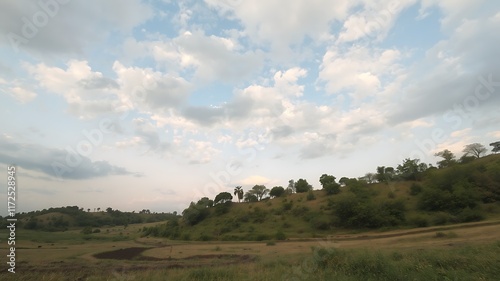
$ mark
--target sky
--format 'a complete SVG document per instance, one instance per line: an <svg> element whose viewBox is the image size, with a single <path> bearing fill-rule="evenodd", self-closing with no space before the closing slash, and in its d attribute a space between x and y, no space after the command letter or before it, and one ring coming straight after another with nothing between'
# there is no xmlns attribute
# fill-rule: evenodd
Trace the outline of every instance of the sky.
<svg viewBox="0 0 500 281"><path fill-rule="evenodd" d="M265 0L143 1L12 0L0 2L0 162L4 168L3 187L7 182L7 165L17 166L16 211L21 212L61 206L77 206L85 208L111 208L126 211L149 209L155 212L181 212L191 202L242 186L245 191L257 184L286 187L290 179L304 178L316 189L320 189L319 178L324 173L340 177L359 177L381 166L396 166L408 157L436 165L435 153L448 148L460 158L465 144L480 143L491 149L487 144L500 140L500 2L492 0L335 0ZM7 193L4 187L0 201L7 202ZM6 207L0 209L0 216L8 213Z"/></svg>

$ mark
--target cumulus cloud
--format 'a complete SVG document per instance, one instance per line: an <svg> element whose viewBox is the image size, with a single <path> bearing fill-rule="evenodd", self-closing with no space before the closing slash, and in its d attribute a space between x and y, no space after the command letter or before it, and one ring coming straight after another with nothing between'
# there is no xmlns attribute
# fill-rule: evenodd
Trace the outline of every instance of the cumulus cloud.
<svg viewBox="0 0 500 281"><path fill-rule="evenodd" d="M8 91L12 97L21 103L27 103L33 101L37 96L38 95L34 92L18 86L14 86L16 87L9 88Z"/></svg>
<svg viewBox="0 0 500 281"><path fill-rule="evenodd" d="M79 180L88 179L113 175L132 175L133 173L122 167L113 165L106 161L92 161L91 159L76 152L72 149L56 149L34 144L20 143L14 142L11 138L2 137L0 140L0 161L5 164L14 164L22 168L40 172L54 178Z"/></svg>
<svg viewBox="0 0 500 281"><path fill-rule="evenodd" d="M215 81L219 81L230 83L241 81L248 78L260 70L264 62L264 56L262 50L242 50L238 38L227 37L212 35L206 35L203 30L196 29L192 31L186 31L174 38L168 38L162 37L162 40L150 41L141 41L139 42L132 38L127 39L124 46L124 51L130 59L151 56L161 66L172 73L192 73L193 80L203 84Z"/></svg>
<svg viewBox="0 0 500 281"><path fill-rule="evenodd" d="M190 83L183 78L172 74L155 71L149 68L131 67L126 67L118 61L114 63L113 68L118 77L117 82L120 87L118 94L121 102L129 107L129 109L138 109L142 111L159 110L167 110L181 104L185 101L189 94L191 87Z"/></svg>
<svg viewBox="0 0 500 281"><path fill-rule="evenodd" d="M92 71L87 61L70 60L67 64L67 68L51 67L41 63L34 65L25 63L25 67L43 89L50 93L56 94L62 96L68 104L68 112L81 118L91 118L101 114L115 112L118 108L119 103L116 100L116 93L117 83L99 72Z"/></svg>
<svg viewBox="0 0 500 281"><path fill-rule="evenodd" d="M137 118L132 121L132 124L137 138L134 138L126 144L136 143L140 142L148 147L148 151L153 151L162 154L170 148L170 144L166 141L162 141L156 127L152 123L147 120L143 118Z"/></svg>
<svg viewBox="0 0 500 281"><path fill-rule="evenodd" d="M319 82L324 82L326 91L331 94L347 93L357 104L363 99L377 94L382 91L384 86L401 74L401 67L399 63L401 53L395 49L379 50L361 46L355 45L345 51L334 46L324 54L320 69L319 78Z"/></svg>
<svg viewBox="0 0 500 281"><path fill-rule="evenodd" d="M0 33L8 35L0 37L0 44L12 48L17 51L24 50L35 53L39 56L50 54L82 54L88 48L90 43L106 41L112 32L128 33L136 26L144 22L154 15L153 10L148 4L138 0L129 1L125 6L120 0L113 0L104 2L92 0L84 3L79 1L38 1L20 0L12 2L0 1Z"/></svg>
<svg viewBox="0 0 500 281"><path fill-rule="evenodd" d="M406 82L407 86L402 89L402 99L389 118L391 123L403 122L437 114L441 115L448 111L455 111L458 106L470 114L481 108L491 110L494 103L499 100L500 96L495 94L500 88L500 67L500 58L496 46L500 41L500 35L496 30L500 20L489 11L485 11L482 18L464 20L454 28L449 39L440 41L427 52L425 59L415 65L408 75ZM481 44L477 42L491 42L487 44ZM486 110L480 113L485 114Z"/></svg>
<svg viewBox="0 0 500 281"><path fill-rule="evenodd" d="M287 49L289 45L301 43L307 35L314 40L322 38L327 33L329 33L331 23L336 20L342 20L347 16L350 9L357 4L356 1L339 1L317 0L305 2L298 0L288 1L285 6L282 1L277 0L263 1L239 1L234 5L227 5L227 1L209 0L205 0L209 5L216 8L222 13L231 15L233 19L241 22L245 29L245 33L256 43L262 45L271 45L277 51Z"/></svg>
<svg viewBox="0 0 500 281"><path fill-rule="evenodd" d="M346 43L368 37L380 41L385 37L396 21L401 11L407 7L413 5L417 0L407 0L405 1L363 1L363 7L360 11L349 16L345 21L343 25L343 28L338 37L337 43Z"/></svg>

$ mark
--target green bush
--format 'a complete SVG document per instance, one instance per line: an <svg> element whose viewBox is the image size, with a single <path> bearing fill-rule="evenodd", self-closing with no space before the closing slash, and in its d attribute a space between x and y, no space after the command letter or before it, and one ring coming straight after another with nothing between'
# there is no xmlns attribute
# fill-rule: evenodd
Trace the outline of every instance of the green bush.
<svg viewBox="0 0 500 281"><path fill-rule="evenodd" d="M413 183L410 187L410 195L415 196L421 193L422 191L422 186L416 183Z"/></svg>
<svg viewBox="0 0 500 281"><path fill-rule="evenodd" d="M313 228L319 230L327 230L330 228L330 224L327 219L321 218L316 218L311 221L311 223Z"/></svg>
<svg viewBox="0 0 500 281"><path fill-rule="evenodd" d="M215 206L215 212L214 212L216 216L220 216L224 214L228 213L231 205L231 202L226 202L224 203L220 203L216 205Z"/></svg>
<svg viewBox="0 0 500 281"><path fill-rule="evenodd" d="M197 239L200 241L208 241L213 240L213 237L206 234L201 234L199 238Z"/></svg>
<svg viewBox="0 0 500 281"><path fill-rule="evenodd" d="M340 193L340 184L336 183L329 183L331 184L326 184L323 189L325 190L327 195L332 195Z"/></svg>
<svg viewBox="0 0 500 281"><path fill-rule="evenodd" d="M421 216L416 216L410 219L409 220L410 225L412 225L418 227L427 227L429 224L428 220L425 217Z"/></svg>
<svg viewBox="0 0 500 281"><path fill-rule="evenodd" d="M286 240L286 236L282 231L278 231L275 235L275 239L278 240Z"/></svg>
<svg viewBox="0 0 500 281"><path fill-rule="evenodd" d="M285 198L283 201L282 207L284 211L287 211L292 209L293 205L293 200L292 200L288 202L287 202Z"/></svg>
<svg viewBox="0 0 500 281"><path fill-rule="evenodd" d="M81 230L82 235L83 234L87 234L85 235L89 234L92 234L92 228L89 226L85 227Z"/></svg>
<svg viewBox="0 0 500 281"><path fill-rule="evenodd" d="M433 215L432 222L433 225L444 225L453 220L452 216L449 214L445 212L437 212L437 213Z"/></svg>
<svg viewBox="0 0 500 281"><path fill-rule="evenodd" d="M484 219L485 218L483 214L480 210L477 209L465 208L457 215L458 220L461 222L469 222L480 221Z"/></svg>
<svg viewBox="0 0 500 281"><path fill-rule="evenodd" d="M309 190L307 195L306 198L307 201L311 201L316 199L316 198L312 190Z"/></svg>

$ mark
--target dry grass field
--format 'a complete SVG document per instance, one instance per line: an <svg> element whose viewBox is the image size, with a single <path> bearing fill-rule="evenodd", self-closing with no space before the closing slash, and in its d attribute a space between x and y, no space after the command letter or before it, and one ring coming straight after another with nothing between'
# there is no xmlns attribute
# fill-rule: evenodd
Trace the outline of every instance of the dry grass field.
<svg viewBox="0 0 500 281"><path fill-rule="evenodd" d="M312 256L312 249L336 249L356 253L364 257L368 253L377 253L391 255L395 252L402 255L428 251L448 252L469 248L485 249L496 242L499 247L500 221L486 221L484 222L384 232L367 232L355 234L340 234L321 239L290 239L286 241L238 242L213 241L209 242L185 242L149 237L140 237L139 231L144 225L132 225L127 228L102 228L100 234L92 234L91 238L82 238L82 234L77 230L52 233L19 230L16 255L16 274L7 273L7 268L3 266L0 280L231 280L244 273L248 280L274 280L266 278L286 275L289 270L300 268L302 263ZM192 275L201 271L208 271L199 276L208 275L207 279L198 279ZM226 277L217 277L216 272L230 274ZM7 250L5 242L1 248L3 253ZM298 280L309 280L310 276Z"/></svg>

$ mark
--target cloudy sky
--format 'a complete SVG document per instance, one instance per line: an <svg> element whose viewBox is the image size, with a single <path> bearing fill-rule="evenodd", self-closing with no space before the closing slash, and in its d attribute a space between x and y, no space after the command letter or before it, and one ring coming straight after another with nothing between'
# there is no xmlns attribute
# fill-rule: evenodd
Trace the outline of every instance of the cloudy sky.
<svg viewBox="0 0 500 281"><path fill-rule="evenodd" d="M58 206L77 205L85 208L110 207L122 210L182 211L190 202L242 185L246 191L256 184L287 186L289 179L305 178L318 190L320 174L356 177L375 171L377 166L396 166L405 158L418 158L427 163L436 164L435 152L448 148L460 156L463 145L476 142L486 145L500 139L500 2L491 0L308 0L270 0L140 1L13 0L0 2L0 161L4 167L4 183L8 164L18 166L18 212ZM6 202L5 192L0 195L0 201Z"/></svg>

